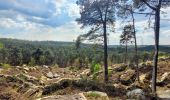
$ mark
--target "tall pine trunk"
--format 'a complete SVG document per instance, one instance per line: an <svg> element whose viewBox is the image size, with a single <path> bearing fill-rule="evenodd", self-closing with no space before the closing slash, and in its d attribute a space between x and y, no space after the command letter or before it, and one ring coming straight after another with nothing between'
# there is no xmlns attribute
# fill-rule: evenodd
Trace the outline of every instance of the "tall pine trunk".
<svg viewBox="0 0 170 100"><path fill-rule="evenodd" d="M160 6L158 6L157 10L156 8L155 17L155 28L154 26L155 30L154 28L155 34L155 50L153 63L154 63L152 75L152 92L154 95L155 97L156 95L156 87L157 73L157 69L158 59L159 45L159 41L160 27Z"/></svg>
<svg viewBox="0 0 170 100"><path fill-rule="evenodd" d="M107 35L106 26L106 22L103 22L103 26L104 34L103 32L104 38L104 67L105 71L104 76L105 80L104 78L105 82L108 82L108 64L107 60L108 56L107 49Z"/></svg>
<svg viewBox="0 0 170 100"><path fill-rule="evenodd" d="M125 50L125 62L127 65L127 41L126 39Z"/></svg>
<svg viewBox="0 0 170 100"><path fill-rule="evenodd" d="M134 33L135 47L135 57L136 71L137 77L137 81L140 82L139 75L139 69L138 64L139 66L138 62L139 64L138 55L137 42L136 35L135 22L134 16L132 10L131 13L133 21L133 29Z"/></svg>

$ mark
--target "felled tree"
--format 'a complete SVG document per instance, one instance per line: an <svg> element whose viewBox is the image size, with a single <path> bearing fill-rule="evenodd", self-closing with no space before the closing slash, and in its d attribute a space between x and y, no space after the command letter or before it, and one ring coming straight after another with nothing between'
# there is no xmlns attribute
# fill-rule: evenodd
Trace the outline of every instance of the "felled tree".
<svg viewBox="0 0 170 100"><path fill-rule="evenodd" d="M76 20L79 24L82 24L82 28L91 26L91 30L83 37L88 37L90 39L95 39L101 37L100 39L103 39L104 47L104 61L105 77L105 82L109 81L108 80L108 64L107 60L108 56L107 49L107 29L109 25L113 25L115 20L115 15L114 17L115 10L114 5L115 1L113 0L78 0L77 3L80 7L80 13L81 17ZM101 32L102 31L104 32Z"/></svg>

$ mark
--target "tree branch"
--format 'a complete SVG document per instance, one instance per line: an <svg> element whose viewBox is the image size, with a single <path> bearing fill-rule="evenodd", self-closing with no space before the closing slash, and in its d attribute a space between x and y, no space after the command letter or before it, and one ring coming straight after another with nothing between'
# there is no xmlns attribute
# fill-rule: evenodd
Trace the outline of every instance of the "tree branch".
<svg viewBox="0 0 170 100"><path fill-rule="evenodd" d="M98 4L97 7L97 8L102 22L103 22L103 17L102 12Z"/></svg>
<svg viewBox="0 0 170 100"><path fill-rule="evenodd" d="M148 14L152 15L156 15L155 14L147 12L148 13L136 12L133 11L134 14L143 14L150 15Z"/></svg>
<svg viewBox="0 0 170 100"><path fill-rule="evenodd" d="M131 12L135 14L143 14L150 15L148 14L154 15L155 15L155 14L148 12L136 12L131 9L133 8L129 9L126 7L124 7L120 5L117 6L120 7Z"/></svg>
<svg viewBox="0 0 170 100"><path fill-rule="evenodd" d="M153 10L156 10L156 8L152 6L147 2L144 0L142 0L147 6Z"/></svg>

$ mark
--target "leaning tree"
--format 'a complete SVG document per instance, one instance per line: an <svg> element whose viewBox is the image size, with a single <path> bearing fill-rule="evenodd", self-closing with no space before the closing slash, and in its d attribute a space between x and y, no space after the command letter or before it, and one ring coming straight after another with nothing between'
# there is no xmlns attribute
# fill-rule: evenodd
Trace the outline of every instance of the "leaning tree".
<svg viewBox="0 0 170 100"><path fill-rule="evenodd" d="M80 7L80 13L81 17L76 20L79 24L82 24L82 28L86 27L91 28L89 32L85 35L83 36L90 39L94 39L98 38L103 40L104 48L104 60L105 78L105 82L109 81L108 80L108 65L107 58L108 60L107 45L107 30L110 25L114 26L115 18L115 4L116 0L78 0L77 3Z"/></svg>

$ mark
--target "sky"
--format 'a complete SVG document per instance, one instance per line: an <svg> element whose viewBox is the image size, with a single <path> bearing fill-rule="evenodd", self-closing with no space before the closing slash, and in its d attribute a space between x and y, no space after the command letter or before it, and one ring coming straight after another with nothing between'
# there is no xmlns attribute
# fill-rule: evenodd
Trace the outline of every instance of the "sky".
<svg viewBox="0 0 170 100"><path fill-rule="evenodd" d="M0 38L12 38L19 39L32 40L36 40L40 41L42 40L63 41L68 41L73 42L80 34L84 34L88 31L86 29L82 30L75 20L76 18L80 17L79 11L79 7L76 4L76 0L0 0ZM154 33L152 29L144 30L144 29L148 24L147 25L148 16L140 15L135 15L136 20L139 20L136 22L137 34L137 41L139 45L150 45L154 44ZM162 9L162 11L167 12L167 13L161 16L161 25L160 40L160 44L165 45L170 45L170 13L170 8ZM121 23L123 23L119 20L118 19L115 23L115 27L116 29L114 33L109 33L109 39L108 41L110 45L118 45L122 27ZM163 20L165 19L169 19L169 20Z"/></svg>

